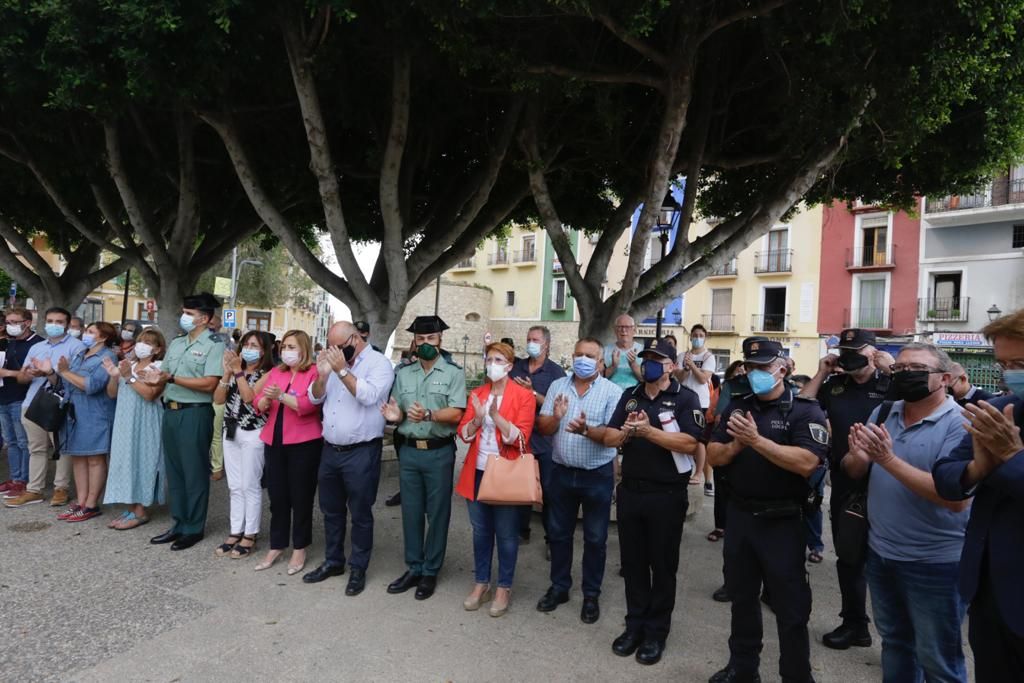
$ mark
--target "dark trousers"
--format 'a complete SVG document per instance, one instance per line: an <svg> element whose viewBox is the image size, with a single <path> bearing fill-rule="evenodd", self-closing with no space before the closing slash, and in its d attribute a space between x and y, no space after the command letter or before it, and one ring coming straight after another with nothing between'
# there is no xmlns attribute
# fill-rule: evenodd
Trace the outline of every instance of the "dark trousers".
<svg viewBox="0 0 1024 683"><path fill-rule="evenodd" d="M266 479L271 511L270 532L271 549L285 549L290 545L295 549L304 549L312 542L312 523L313 503L317 488L317 475L321 456L322 440L318 439L305 442L275 447L265 446L265 459Z"/></svg>
<svg viewBox="0 0 1024 683"><path fill-rule="evenodd" d="M669 632L676 594L676 579L683 526L688 505L688 497L685 487L669 490L633 490L629 480L624 480L617 489L617 518L627 607L626 630L642 633L645 638L664 641Z"/></svg>
<svg viewBox="0 0 1024 683"><path fill-rule="evenodd" d="M183 534L200 534L204 532L207 515L210 483L210 448L213 432L213 409L211 404L182 410L163 410L162 439L166 469L170 510L174 522L173 531Z"/></svg>
<svg viewBox="0 0 1024 683"><path fill-rule="evenodd" d="M976 683L1024 683L1024 636L1013 632L1007 625L999 610L999 606L987 575L987 571L983 570L981 583L969 610L969 643L974 654Z"/></svg>
<svg viewBox="0 0 1024 683"><path fill-rule="evenodd" d="M841 609L840 616L843 623L858 627L865 626L870 622L866 610L867 596L867 588L864 562L853 564L846 563L841 559L837 559L836 566L841 597ZM855 490L856 484L850 481L844 474L837 476L835 465L832 470L832 488L830 512L830 519L833 536L833 546L837 547L841 533L837 522L842 510L842 505L846 498Z"/></svg>
<svg viewBox="0 0 1024 683"><path fill-rule="evenodd" d="M343 566L345 562L345 542L347 515L351 515L351 551L350 566L367 570L373 543L374 520L371 508L376 501L381 470L382 441L378 439L347 450L339 450L324 442L319 467L319 504L324 517L325 539L325 561L329 564Z"/></svg>
<svg viewBox="0 0 1024 683"><path fill-rule="evenodd" d="M578 511L582 505L584 546L582 565L582 587L584 596L599 597L606 563L606 554L612 495L614 487L614 464L610 462L593 470L578 469L553 463L547 487L550 513L549 536L551 551L550 575L553 588L560 592L567 592L571 589L574 539Z"/></svg>
<svg viewBox="0 0 1024 683"><path fill-rule="evenodd" d="M755 517L731 502L728 510L729 526L724 545L726 586L732 600L731 606L730 665L744 675L758 671L763 632L761 605L759 599L762 583L770 591L775 612L780 646L779 672L783 682L803 683L812 680L810 672L808 622L811 609L811 593L805 566L804 553L807 527L800 515L782 519L767 519Z"/></svg>
<svg viewBox="0 0 1024 683"><path fill-rule="evenodd" d="M551 453L533 453L539 465L543 499L543 505L541 513L542 524L545 532L545 540L549 540L550 533L550 498L548 490L553 462ZM533 507L529 506L520 506L520 524L519 529L521 536L529 533Z"/></svg>
<svg viewBox="0 0 1024 683"><path fill-rule="evenodd" d="M420 450L403 445L401 449L400 470L400 486L402 494L402 514L405 560L410 572L415 575L435 576L439 573L445 557L451 513L455 451L454 445L447 445L433 450Z"/></svg>
<svg viewBox="0 0 1024 683"><path fill-rule="evenodd" d="M726 529L727 514L727 505L731 491L731 485L722 467L713 467L714 489L715 494L714 501L714 527L717 529Z"/></svg>

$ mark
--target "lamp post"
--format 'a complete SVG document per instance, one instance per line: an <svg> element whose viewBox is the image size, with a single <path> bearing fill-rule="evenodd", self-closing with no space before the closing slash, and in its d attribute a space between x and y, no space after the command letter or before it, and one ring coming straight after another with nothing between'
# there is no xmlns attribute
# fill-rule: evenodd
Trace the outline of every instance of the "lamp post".
<svg viewBox="0 0 1024 683"><path fill-rule="evenodd" d="M463 368L465 369L466 367L468 351L468 345L470 338L468 334L463 336L462 340L463 342L463 353L464 357L463 362Z"/></svg>
<svg viewBox="0 0 1024 683"><path fill-rule="evenodd" d="M237 281L242 269L245 265L262 266L263 262L257 259L245 259L239 263L237 260L238 252L238 248L235 247L232 254L232 274L231 295L230 299L231 303L231 308L236 308L237 292Z"/></svg>
<svg viewBox="0 0 1024 683"><path fill-rule="evenodd" d="M659 233L661 255L659 261L665 259L670 233L678 213L679 207L674 198L670 187L667 192L660 208L658 222L655 228ZM660 339L662 335L663 314L664 306L657 311L655 339Z"/></svg>
<svg viewBox="0 0 1024 683"><path fill-rule="evenodd" d="M999 318L1002 312L997 305L993 304L987 311L987 314L990 322L995 320Z"/></svg>

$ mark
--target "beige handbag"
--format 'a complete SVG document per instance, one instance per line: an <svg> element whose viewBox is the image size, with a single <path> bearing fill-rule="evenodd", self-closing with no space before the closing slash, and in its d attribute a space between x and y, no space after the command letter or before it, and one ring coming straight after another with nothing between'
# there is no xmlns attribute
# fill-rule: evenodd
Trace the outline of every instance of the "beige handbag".
<svg viewBox="0 0 1024 683"><path fill-rule="evenodd" d="M505 458L498 454L487 454L487 462L476 499L479 502L497 505L542 505L542 497L539 464L534 456L526 450L524 439L521 433L518 440L520 455L514 459Z"/></svg>

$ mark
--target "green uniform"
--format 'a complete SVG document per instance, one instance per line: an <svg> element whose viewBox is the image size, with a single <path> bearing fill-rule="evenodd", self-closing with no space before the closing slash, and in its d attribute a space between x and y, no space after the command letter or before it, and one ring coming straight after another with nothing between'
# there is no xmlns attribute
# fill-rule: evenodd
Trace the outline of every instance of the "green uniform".
<svg viewBox="0 0 1024 683"><path fill-rule="evenodd" d="M427 422L414 423L405 418L396 429L403 438L400 448L400 476L405 560L410 572L415 575L437 576L445 556L451 511L455 452L453 437L456 431L456 425ZM430 371L426 373L419 362L398 369L391 394L405 414L414 402L434 411L449 407L465 408L467 400L464 371L439 356ZM437 444L438 439L448 439L446 444Z"/></svg>
<svg viewBox="0 0 1024 683"><path fill-rule="evenodd" d="M162 398L165 407L162 436L166 465L171 514L174 521L173 531L183 534L200 534L204 531L208 505L210 465L209 455L213 429L212 393L198 392L175 384L167 383ZM186 334L171 340L161 368L176 378L220 377L223 371L222 360L225 347L221 336L206 330L193 340Z"/></svg>

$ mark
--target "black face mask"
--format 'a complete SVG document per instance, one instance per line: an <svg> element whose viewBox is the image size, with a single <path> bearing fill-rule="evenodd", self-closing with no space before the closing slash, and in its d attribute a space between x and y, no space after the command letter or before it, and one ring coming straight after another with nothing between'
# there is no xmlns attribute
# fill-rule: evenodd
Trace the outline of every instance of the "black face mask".
<svg viewBox="0 0 1024 683"><path fill-rule="evenodd" d="M916 402L927 398L932 392L929 387L929 371L904 370L893 374L893 391L897 399L909 402Z"/></svg>
<svg viewBox="0 0 1024 683"><path fill-rule="evenodd" d="M347 363L351 361L355 354L355 346L350 345L342 347L342 351Z"/></svg>
<svg viewBox="0 0 1024 683"><path fill-rule="evenodd" d="M844 352L839 355L838 366L846 372L855 372L867 366L869 361L867 357L857 352Z"/></svg>

